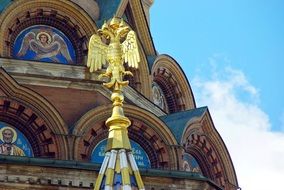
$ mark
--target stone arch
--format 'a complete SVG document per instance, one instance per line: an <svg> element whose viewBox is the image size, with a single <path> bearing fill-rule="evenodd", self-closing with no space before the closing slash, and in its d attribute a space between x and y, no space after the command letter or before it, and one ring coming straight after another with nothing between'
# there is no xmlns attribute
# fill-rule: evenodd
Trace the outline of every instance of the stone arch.
<svg viewBox="0 0 284 190"><path fill-rule="evenodd" d="M135 89L139 92L143 94L144 96L149 97L151 96L150 85L149 73L150 73L148 65L148 63L145 51L142 44L140 37L137 34L137 40L140 57L140 61L138 67L138 69L129 68L127 64L124 65L126 70L128 70L132 72L133 73L133 77L131 76L125 76L125 80L129 80L129 86L130 86ZM132 26L126 21L130 28ZM134 28L131 29L135 30Z"/></svg>
<svg viewBox="0 0 284 190"><path fill-rule="evenodd" d="M199 134L194 134L194 133L189 136L188 135L187 141L185 145L185 151L191 154L199 161L201 169L204 175L209 178L213 180L223 187L225 186L225 177L223 172L222 171L220 160L213 146L208 141L205 137Z"/></svg>
<svg viewBox="0 0 284 190"><path fill-rule="evenodd" d="M187 127L183 134L182 140L182 144L184 148L185 152L189 153L195 157L199 164L202 171L203 175L211 179L221 186L225 189L235 189L238 185L236 174L234 169L233 164L227 149L223 141L213 125L208 109L201 118L192 119L194 120L187 122Z"/></svg>
<svg viewBox="0 0 284 190"><path fill-rule="evenodd" d="M57 110L45 99L33 91L18 84L2 69L0 69L0 120L17 127L23 134L25 134L30 141L35 152L35 156L43 157L47 157L59 159L67 159L68 152L67 141L65 137L68 133L67 127Z"/></svg>
<svg viewBox="0 0 284 190"><path fill-rule="evenodd" d="M158 84L166 96L166 100L168 108L168 113L172 113L189 109L192 109L196 107L194 97L189 83L184 73L178 64L174 59L167 55L159 55L156 59L152 68L151 73L154 82Z"/></svg>
<svg viewBox="0 0 284 190"><path fill-rule="evenodd" d="M77 58L76 63L81 64L84 62L85 57L87 53L87 43L90 36L95 32L96 28L95 24L86 12L80 8L77 4L69 1L57 0L33 0L27 1L19 0L14 2L9 6L6 9L0 16L0 41L2 45L0 47L0 52L1 56L6 57L10 57L12 52L13 47L13 43L18 34L24 29L30 26L35 25L46 25L51 26L58 29L62 32L69 38L73 45L76 53Z"/></svg>
<svg viewBox="0 0 284 190"><path fill-rule="evenodd" d="M125 105L124 108L125 115L131 120L132 124L128 129L129 137L140 145L147 153L151 162L152 168L177 169L178 158L172 145L177 145L175 138L165 124L158 119L152 114L146 111L131 105ZM95 147L97 143L106 138L108 134L108 130L104 123L108 117L110 117L112 109L112 105L101 106L88 112L78 121L73 130L73 135L77 137L74 141L74 160L89 160L91 151Z"/></svg>

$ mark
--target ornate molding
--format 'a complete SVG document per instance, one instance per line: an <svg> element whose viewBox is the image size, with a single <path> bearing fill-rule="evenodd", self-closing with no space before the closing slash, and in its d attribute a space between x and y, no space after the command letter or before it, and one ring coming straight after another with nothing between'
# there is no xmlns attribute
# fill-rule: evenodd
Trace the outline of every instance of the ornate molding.
<svg viewBox="0 0 284 190"><path fill-rule="evenodd" d="M35 150L35 156L44 156L61 159L67 159L67 144L66 139L61 135L66 135L68 132L67 127L57 110L45 99L31 90L18 84L0 67L0 91L2 95L0 98L0 119L3 121L20 128L24 134L26 134Z"/></svg>

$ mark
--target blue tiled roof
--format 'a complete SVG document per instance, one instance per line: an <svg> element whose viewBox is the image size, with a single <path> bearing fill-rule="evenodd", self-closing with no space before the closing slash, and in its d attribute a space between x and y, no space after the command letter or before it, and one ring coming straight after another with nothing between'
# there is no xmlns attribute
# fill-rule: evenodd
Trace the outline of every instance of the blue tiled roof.
<svg viewBox="0 0 284 190"><path fill-rule="evenodd" d="M203 115L208 108L206 107L201 107L199 108L193 109L185 111L175 113L160 117L161 121L162 119L170 129L178 142L180 142L185 128L187 127L186 124L187 122L196 117L199 117Z"/></svg>
<svg viewBox="0 0 284 190"><path fill-rule="evenodd" d="M11 2L11 0L0 0L0 14Z"/></svg>
<svg viewBox="0 0 284 190"><path fill-rule="evenodd" d="M99 20L96 22L98 27L101 28L102 24L103 26L104 21L106 21L113 17L115 14L121 1L122 0L97 0L98 6L99 4L100 12Z"/></svg>

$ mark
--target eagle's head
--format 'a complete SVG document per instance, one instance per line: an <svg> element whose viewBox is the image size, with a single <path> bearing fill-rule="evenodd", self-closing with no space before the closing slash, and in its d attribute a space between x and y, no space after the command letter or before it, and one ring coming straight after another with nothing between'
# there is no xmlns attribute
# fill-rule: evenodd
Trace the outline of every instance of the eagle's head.
<svg viewBox="0 0 284 190"><path fill-rule="evenodd" d="M114 31L118 29L120 25L122 19L121 19L117 17L114 17L110 20L109 25Z"/></svg>

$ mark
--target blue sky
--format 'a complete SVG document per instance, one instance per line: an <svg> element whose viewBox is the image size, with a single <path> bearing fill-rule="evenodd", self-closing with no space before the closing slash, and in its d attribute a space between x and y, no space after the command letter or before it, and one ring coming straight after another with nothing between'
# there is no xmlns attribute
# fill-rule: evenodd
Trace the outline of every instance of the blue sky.
<svg viewBox="0 0 284 190"><path fill-rule="evenodd" d="M280 0L214 0L180 0L175 3L169 1L155 0L154 4L151 8L151 29L156 48L159 53L166 53L172 56L177 60L184 70L189 80L192 80L197 73L208 77L208 59L215 55L219 55L217 66L222 67L229 65L244 72L249 82L254 85L259 92L259 104L264 111L269 115L273 130L282 130L281 123L284 112L284 91L282 83L284 80L283 69L284 71L284 1ZM246 98L243 96L240 94L240 98Z"/></svg>
<svg viewBox="0 0 284 190"><path fill-rule="evenodd" d="M177 60L187 75L198 106L208 106L215 125L222 137L231 155L237 175L240 187L245 190L256 190L281 189L284 176L284 91L283 85L284 74L284 0L183 0L175 1L155 0L150 12L150 27L156 50L161 54L168 54Z"/></svg>

